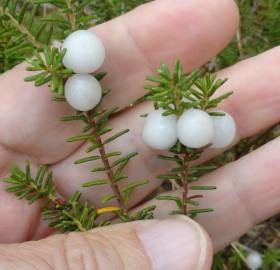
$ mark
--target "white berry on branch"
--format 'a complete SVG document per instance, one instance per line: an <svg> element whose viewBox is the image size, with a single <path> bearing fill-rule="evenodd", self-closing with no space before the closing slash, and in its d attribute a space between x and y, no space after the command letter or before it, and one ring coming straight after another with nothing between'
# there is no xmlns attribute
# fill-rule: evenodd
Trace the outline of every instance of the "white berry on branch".
<svg viewBox="0 0 280 270"><path fill-rule="evenodd" d="M177 117L174 115L163 116L164 110L160 109L149 114L146 120L143 131L143 139L145 143L154 149L161 150L166 150L174 146L177 140L177 132L176 128L177 122Z"/></svg>
<svg viewBox="0 0 280 270"><path fill-rule="evenodd" d="M105 49L101 41L97 35L89 31L85 30L79 30L70 34L65 40L63 44L62 48L67 50L65 55L63 61L64 66L71 69L76 73L92 73L99 69L103 63L105 59Z"/></svg>
<svg viewBox="0 0 280 270"><path fill-rule="evenodd" d="M213 138L214 131L214 127L212 118L210 117L208 113L198 109L189 109L184 112L180 117L178 121L177 126L178 137L180 141L184 146L192 148L200 148L209 144L210 144Z"/></svg>
<svg viewBox="0 0 280 270"><path fill-rule="evenodd" d="M235 121L231 115L223 111L217 111L226 115L222 116L211 116L213 120L214 126L214 133L211 147L214 148L223 148L230 145L234 140L236 135L236 126Z"/></svg>
<svg viewBox="0 0 280 270"><path fill-rule="evenodd" d="M251 270L257 270L261 268L263 263L262 257L261 256L258 252L254 251L250 253L246 259L247 264Z"/></svg>
<svg viewBox="0 0 280 270"><path fill-rule="evenodd" d="M100 101L102 97L102 89L100 84L97 79L93 76L89 74L76 74L71 77L66 81L65 88L65 97L68 103L74 108L79 111L88 111L92 109L97 106Z"/></svg>

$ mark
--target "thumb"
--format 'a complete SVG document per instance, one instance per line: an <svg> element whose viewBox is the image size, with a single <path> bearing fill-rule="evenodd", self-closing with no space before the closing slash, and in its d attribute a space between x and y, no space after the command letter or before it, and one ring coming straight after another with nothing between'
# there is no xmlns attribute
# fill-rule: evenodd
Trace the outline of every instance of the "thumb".
<svg viewBox="0 0 280 270"><path fill-rule="evenodd" d="M97 270L110 270L114 269L119 270L148 270L152 269L161 270L208 270L211 268L212 248L209 238L203 229L195 222L185 217L180 217L172 219L144 221L115 225L96 229L90 232L82 233L71 233L63 235L57 235L35 242L28 242L21 244L4 245L0 246L0 270L10 270L14 269L29 270L80 270L84 269Z"/></svg>

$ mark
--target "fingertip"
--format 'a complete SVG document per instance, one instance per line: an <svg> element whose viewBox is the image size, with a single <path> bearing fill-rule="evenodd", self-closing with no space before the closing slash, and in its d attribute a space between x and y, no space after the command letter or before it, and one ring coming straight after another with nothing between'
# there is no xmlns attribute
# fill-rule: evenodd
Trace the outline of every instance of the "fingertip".
<svg viewBox="0 0 280 270"><path fill-rule="evenodd" d="M134 36L134 40L141 49L143 54L149 52L147 59L148 63L154 68L154 64L158 64L163 58L165 62L172 64L175 58L181 58L185 64L187 69L196 67L205 63L226 46L234 36L238 28L239 22L239 10L237 4L232 0L218 0L208 1L206 6L204 0L158 0L140 6L133 11L122 18L125 23L129 24L130 33ZM136 24L141 26L135 35L133 29ZM143 14L145 14L145 20L143 20Z"/></svg>
<svg viewBox="0 0 280 270"><path fill-rule="evenodd" d="M163 270L167 269L186 270L207 270L211 268L212 258L212 245L209 237L205 231L196 222L185 216L179 216L177 217L155 222L151 224L147 224L141 223L137 230L137 233L141 242L150 261L152 269L159 269Z"/></svg>

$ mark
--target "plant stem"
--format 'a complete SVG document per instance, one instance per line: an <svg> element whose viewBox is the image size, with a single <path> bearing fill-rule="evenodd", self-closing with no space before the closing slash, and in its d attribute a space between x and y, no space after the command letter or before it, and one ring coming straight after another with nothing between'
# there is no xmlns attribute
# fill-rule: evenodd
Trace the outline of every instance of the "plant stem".
<svg viewBox="0 0 280 270"><path fill-rule="evenodd" d="M97 133L96 128L96 124L95 119L91 117L89 113L87 113L88 118L93 127L93 135L95 138L98 145L98 148L102 162L104 166L106 169L108 180L110 181L110 185L116 197L117 202L119 207L124 215L128 215L128 211L126 205L125 199L124 199L117 183L115 182L114 177L114 173L110 165L108 157L107 158L105 148L101 138Z"/></svg>
<svg viewBox="0 0 280 270"><path fill-rule="evenodd" d="M83 227L82 223L74 217L68 213L67 212L67 216L73 220L73 221L77 226L80 232L86 232L87 230L87 229Z"/></svg>
<svg viewBox="0 0 280 270"><path fill-rule="evenodd" d="M49 193L47 194L46 195L46 190L39 188L35 184L31 183L29 187L35 190L40 194L45 194L45 199L46 199L51 203L55 204L56 205L62 206L65 205L66 201L62 198L61 198Z"/></svg>
<svg viewBox="0 0 280 270"><path fill-rule="evenodd" d="M244 257L242 253L238 248L235 243L232 243L231 245L232 247L236 252L244 263L248 269L252 269L248 266L248 264L245 257Z"/></svg>
<svg viewBox="0 0 280 270"><path fill-rule="evenodd" d="M111 117L112 117L112 118L120 115L130 110L131 109L132 109L137 105L143 103L145 100L146 102L147 94L144 95L132 102L128 105L120 109L114 113L113 113Z"/></svg>
<svg viewBox="0 0 280 270"><path fill-rule="evenodd" d="M71 1L69 0L65 0L65 3L69 11L68 10L66 17L67 15L68 22L69 20L71 30L75 30L77 28L76 23L76 19L75 15L72 10Z"/></svg>
<svg viewBox="0 0 280 270"><path fill-rule="evenodd" d="M241 32L240 25L236 33L236 40L237 46L239 53L240 59L242 59L244 57L243 52L242 40L241 36Z"/></svg>
<svg viewBox="0 0 280 270"><path fill-rule="evenodd" d="M65 199L56 196L52 194L49 193L45 195L45 199L51 203L54 204L54 208L56 208L59 206L60 206L64 207L66 203ZM81 232L86 232L87 230L88 229L84 228L80 221L78 220L73 216L69 213L67 213L68 217L72 219L73 221L77 226ZM45 190L39 189L35 184L31 183L30 187L34 189L39 193L41 194L45 194L46 193Z"/></svg>
<svg viewBox="0 0 280 270"><path fill-rule="evenodd" d="M188 180L189 162L189 156L187 152L188 151L186 151L183 158L183 164L184 170L182 174L182 182L183 192L182 196L183 206L182 205L183 209L182 208L184 215L187 215L188 213L187 205L188 193Z"/></svg>

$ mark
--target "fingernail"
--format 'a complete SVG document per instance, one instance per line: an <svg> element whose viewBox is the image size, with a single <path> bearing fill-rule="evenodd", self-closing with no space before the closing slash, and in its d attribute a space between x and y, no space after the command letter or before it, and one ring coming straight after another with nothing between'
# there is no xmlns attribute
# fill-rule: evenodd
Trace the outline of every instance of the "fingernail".
<svg viewBox="0 0 280 270"><path fill-rule="evenodd" d="M144 225L140 225L137 229L137 233L140 240L150 261L153 270L198 270L205 269L205 265L209 263L209 257L211 257L211 246L205 232L201 229L199 225L190 219L185 217L178 217L180 218L168 219Z"/></svg>

